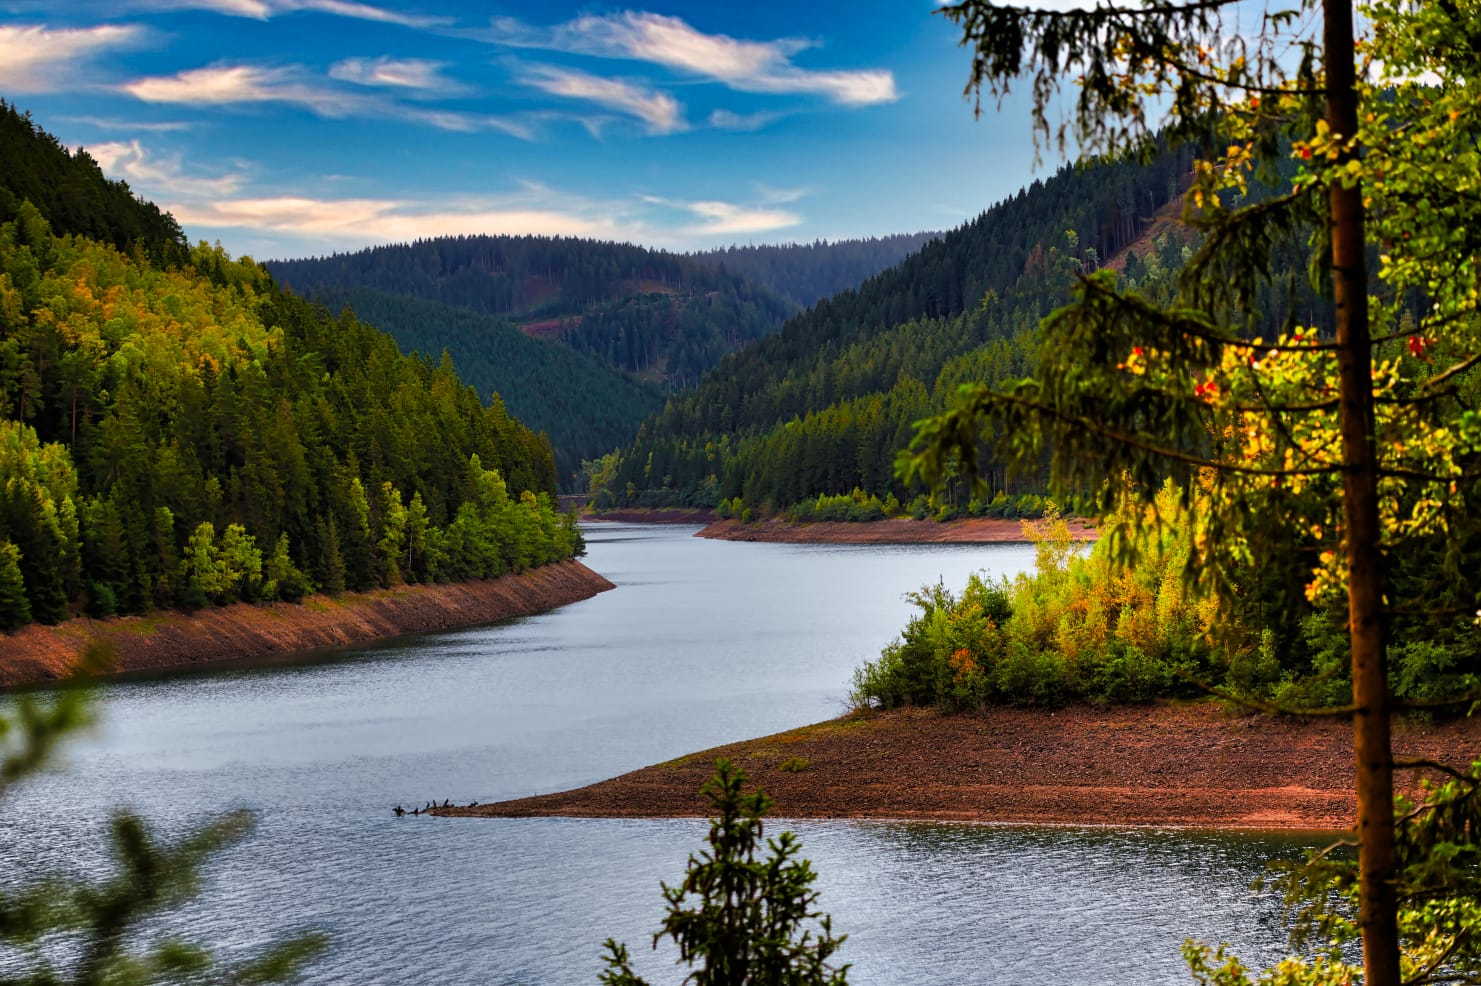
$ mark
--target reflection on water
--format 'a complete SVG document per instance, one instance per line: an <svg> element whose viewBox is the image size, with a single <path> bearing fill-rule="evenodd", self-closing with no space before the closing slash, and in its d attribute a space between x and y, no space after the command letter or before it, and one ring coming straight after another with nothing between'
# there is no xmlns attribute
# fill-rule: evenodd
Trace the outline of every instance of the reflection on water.
<svg viewBox="0 0 1481 986"><path fill-rule="evenodd" d="M0 820L0 854L10 872L36 858L70 871L98 866L98 844L110 806L129 805L172 831L226 806L249 805L259 812L258 832L215 864L202 900L169 920L183 931L233 950L255 947L288 929L317 924L333 932L337 948L310 976L317 983L381 983L431 975L450 983L592 983L600 967L600 942L610 935L629 942L653 981L675 981L665 956L646 949L662 910L657 883L676 880L706 828L698 821L396 819L389 808L444 799L485 801L577 786L690 751L829 717L840 711L852 669L895 635L910 612L901 594L938 578L957 586L975 569L1011 574L1032 562L1024 546L798 546L710 542L689 537L693 529L603 524L590 530L591 564L620 588L561 610L499 625L323 655L306 664L123 683L106 688L101 728L68 749L69 770L39 778L12 798ZM1248 958L1270 960L1284 945L1276 904L1247 890L1267 855L1297 851L1295 842L1199 834L810 822L795 825L820 875L820 887L859 983L1186 983L1177 948L1186 936L1233 940Z"/></svg>

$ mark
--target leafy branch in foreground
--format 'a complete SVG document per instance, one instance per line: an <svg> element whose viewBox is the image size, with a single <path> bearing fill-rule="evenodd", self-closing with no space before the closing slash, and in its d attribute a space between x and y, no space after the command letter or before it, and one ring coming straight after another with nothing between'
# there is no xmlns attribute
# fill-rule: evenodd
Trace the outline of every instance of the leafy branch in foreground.
<svg viewBox="0 0 1481 986"><path fill-rule="evenodd" d="M306 964L324 951L328 941L320 934L308 934L279 942L243 962L220 962L203 946L172 938L155 941L141 951L138 945L151 918L183 903L200 890L200 870L215 852L244 838L252 828L251 814L239 810L214 819L171 843L158 840L142 819L128 813L115 814L110 827L115 873L100 881L47 877L26 879L0 892L0 958L7 969L25 970L5 974L0 983L18 986L142 986L159 983L228 983L250 985L293 981ZM95 646L86 654L79 674L45 700L29 694L16 696L9 716L0 716L0 742L5 743L0 765L0 798L46 765L61 741L91 721L91 702L84 675L103 669L107 654Z"/></svg>
<svg viewBox="0 0 1481 986"><path fill-rule="evenodd" d="M1401 968L1405 983L1475 983L1481 975L1481 846L1476 841L1481 827L1481 764L1479 760L1463 773L1438 764L1422 763L1407 765L1438 771L1444 778L1442 783L1425 782L1423 800L1417 804L1398 798L1399 820L1396 834L1398 923L1402 943ZM1363 970L1350 962L1344 950L1360 938L1356 919L1359 882L1354 840L1345 839L1310 854L1306 861L1278 864L1274 883L1282 888L1296 943L1316 947L1309 957L1292 957L1251 979L1249 971L1227 950L1189 941L1183 949L1196 981L1207 986L1338 986L1361 980Z"/></svg>
<svg viewBox="0 0 1481 986"><path fill-rule="evenodd" d="M1392 644L1401 630L1430 646L1436 668L1475 650L1476 628L1454 614L1481 601L1481 585L1465 559L1481 536L1481 421L1477 415L1481 321L1476 311L1481 272L1481 152L1476 139L1481 91L1480 3L1376 0L1361 7L1347 0L1301 0L1248 26L1227 0L1096 4L1093 10L1056 11L964 0L943 11L960 25L973 57L968 89L1001 95L1021 77L1031 81L1037 135L1051 137L1044 112L1067 77L1081 89L1073 114L1056 133L1092 150L1137 156L1150 146L1149 113L1165 108L1168 131L1201 146L1183 216L1205 236L1170 298L1135 297L1103 273L1084 280L1077 301L1042 322L1037 373L1006 392L967 391L958 413L925 426L903 468L940 472L986 443L1024 470L1050 467L1053 493L1102 485L1104 507L1153 496L1164 474L1181 480L1186 502L1206 494L1205 537L1189 557L1189 579L1232 603L1241 570L1305 571L1305 597L1347 623L1343 652L1352 670L1358 849L1354 897L1366 986L1399 986L1418 928L1400 925L1401 854L1397 844L1390 723ZM1290 314L1274 345L1261 352L1254 327L1278 291L1271 275L1271 245L1303 240L1310 279L1324 302ZM1438 607L1428 620L1395 618L1411 602ZM1251 187L1279 178L1281 195L1261 197ZM1442 976L1452 956L1418 977Z"/></svg>
<svg viewBox="0 0 1481 986"><path fill-rule="evenodd" d="M801 845L791 831L765 841L769 856L756 858L764 836L762 817L773 803L762 791L742 794L745 773L731 761L721 757L713 777L700 789L709 799L713 813L706 850L690 858L685 878L678 886L661 885L668 909L660 931L653 936L654 947L667 936L679 947L679 962L693 969L683 981L701 986L846 986L848 965L834 968L828 962L847 936L833 937L830 917L814 908L819 894L811 888L816 875L807 860L796 858ZM607 969L599 980L608 986L647 986L632 970L627 946L607 939Z"/></svg>

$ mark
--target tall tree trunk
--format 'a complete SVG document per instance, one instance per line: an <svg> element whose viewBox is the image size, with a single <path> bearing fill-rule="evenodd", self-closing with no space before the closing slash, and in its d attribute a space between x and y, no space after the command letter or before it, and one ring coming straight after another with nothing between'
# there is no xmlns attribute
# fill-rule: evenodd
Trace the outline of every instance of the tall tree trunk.
<svg viewBox="0 0 1481 986"><path fill-rule="evenodd" d="M1384 564L1381 552L1368 296L1363 209L1360 187L1333 185L1329 197L1340 401L1346 553L1355 714L1354 719L1360 882L1360 913L1366 986L1400 986L1390 714L1383 621ZM1355 73L1353 12L1350 0L1324 0L1326 119L1335 138L1350 139L1357 131L1358 104Z"/></svg>

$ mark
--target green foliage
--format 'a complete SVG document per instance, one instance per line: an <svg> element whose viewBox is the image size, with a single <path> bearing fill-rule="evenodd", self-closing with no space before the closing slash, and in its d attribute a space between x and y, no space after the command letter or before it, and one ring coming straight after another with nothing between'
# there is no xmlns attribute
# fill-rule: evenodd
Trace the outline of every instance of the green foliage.
<svg viewBox="0 0 1481 986"><path fill-rule="evenodd" d="M20 566L21 554L9 540L0 542L0 627L7 631L15 629L31 621L31 614Z"/></svg>
<svg viewBox="0 0 1481 986"><path fill-rule="evenodd" d="M361 319L391 334L403 349L440 360L444 353L462 380L483 396L498 394L512 414L534 431L549 434L562 484L570 486L582 460L595 458L632 441L642 420L660 408L663 399L659 388L609 366L590 353L577 353L556 341L526 334L505 320L428 300L367 288L325 289L315 295L333 311L349 305Z"/></svg>
<svg viewBox="0 0 1481 986"><path fill-rule="evenodd" d="M528 236L462 236L437 238L314 259L275 261L269 265L274 275L307 297L343 297L346 291L357 288L408 296L515 322L529 332L546 335L613 368L672 386L691 385L723 355L772 332L795 307L773 292L725 270L686 257L630 245L560 237ZM395 302L377 301L377 309L395 308ZM521 395L525 401L544 399L549 395Z"/></svg>
<svg viewBox="0 0 1481 986"><path fill-rule="evenodd" d="M738 274L777 292L803 310L821 300L856 288L871 277L894 266L941 234L928 232L849 240L823 241L801 244L730 246L693 254L694 259L704 264Z"/></svg>
<svg viewBox="0 0 1481 986"><path fill-rule="evenodd" d="M44 216L56 235L79 235L107 243L125 253L137 247L158 264L182 263L189 249L180 228L171 215L136 197L125 182L107 180L95 160L83 150L71 152L14 106L0 100L0 224L19 219L28 202L32 204L26 221L33 225ZM36 232L34 241L41 245L45 236Z"/></svg>
<svg viewBox="0 0 1481 986"><path fill-rule="evenodd" d="M1006 381L1025 375L1037 348L1036 327L1042 317L1066 300L1077 275L1130 248L1150 232L1156 211L1176 196L1192 155L1171 150L1147 165L1112 160L1066 169L992 208L858 287L826 300L788 321L779 332L725 359L692 391L676 395L641 430L596 505L710 506L738 496L756 513L767 515L860 488L867 496L908 502L919 489L895 477L895 453L908 443L915 422L949 407L960 384L969 380ZM1009 477L984 460L990 486L1014 496L1045 489L1040 477ZM1172 266L1180 264L1183 241L1163 235L1152 252ZM967 511L972 491L965 481L943 493L951 511Z"/></svg>
<svg viewBox="0 0 1481 986"><path fill-rule="evenodd" d="M0 894L0 954L6 955L7 982L37 984L75 983L81 986L133 986L169 982L277 983L296 980L301 969L326 949L323 935L310 934L279 942L244 962L218 962L206 947L171 938L140 949L139 931L154 915L181 906L199 891L201 868L216 851L245 837L252 827L249 813L232 811L170 842L156 838L141 819L125 812L115 816L109 830L115 872L99 881L23 874ZM46 766L62 739L90 721L91 705L87 691L70 686L45 697L18 695L0 720L0 799L15 785ZM106 653L92 649L79 673L93 673L106 665ZM72 947L59 951L37 947L64 939Z"/></svg>
<svg viewBox="0 0 1481 986"><path fill-rule="evenodd" d="M175 256L167 236L122 253L114 243L90 239L46 183L70 174L51 138L8 108L0 106L0 129L11 135L0 156L18 163L13 171L0 170L0 191L25 196L11 213L0 207L0 538L14 545L30 618L51 623L79 612L139 612L162 606L299 598L318 586L330 592L451 576L428 549L477 492L466 479L473 459L503 478L516 502L529 491L535 515L479 513L483 523L515 525L483 536L467 568L488 572L557 560L577 542L554 513L555 463L548 441L512 419L497 397L487 406L446 366L404 356L389 337L345 314L337 317L276 289L263 267L203 245ZM142 231L159 214L128 196Z"/></svg>
<svg viewBox="0 0 1481 986"><path fill-rule="evenodd" d="M1481 826L1481 767L1481 760L1463 772L1421 763L1421 769L1438 769L1444 782L1426 782L1419 803L1398 799L1396 841L1403 982L1412 984L1474 982L1481 977L1481 944L1474 931L1481 926L1481 848L1475 837ZM1267 881L1283 891L1294 944L1305 951L1255 975L1224 944L1215 948L1189 940L1183 948L1196 982L1209 986L1342 986L1363 980L1356 913L1359 883L1355 841L1347 838L1309 854L1306 861L1276 864Z"/></svg>
<svg viewBox="0 0 1481 986"><path fill-rule="evenodd" d="M1225 655L1209 639L1211 608L1184 591L1180 573L1189 544L1197 535L1192 515L1183 513L1158 535L1142 542L1135 567L1122 567L1102 539L1084 554L1076 549L1066 522L1052 509L1041 523L1024 525L1036 548L1035 571L995 582L973 575L959 596L938 583L907 596L919 609L898 639L855 672L852 700L858 706L938 705L950 709L975 709L991 703L1060 704L1069 701L1132 702L1199 693L1199 683L1214 680ZM1176 492L1168 488L1159 504L1164 511L1178 512Z"/></svg>
<svg viewBox="0 0 1481 986"><path fill-rule="evenodd" d="M679 962L691 969L684 980L700 986L841 986L847 982L847 965L835 968L828 962L847 936L833 937L830 918L816 910L815 874L807 860L797 858L801 845L789 831L764 843L770 854L760 859L757 854L764 837L762 817L772 805L763 792L742 793L745 774L729 760L717 760L715 775L702 787L713 812L706 850L690 858L684 881L678 885L661 887L668 909L660 931L654 935L654 947L667 936L679 947ZM608 938L605 970L600 981L608 986L642 986L646 982L632 971L627 947Z"/></svg>

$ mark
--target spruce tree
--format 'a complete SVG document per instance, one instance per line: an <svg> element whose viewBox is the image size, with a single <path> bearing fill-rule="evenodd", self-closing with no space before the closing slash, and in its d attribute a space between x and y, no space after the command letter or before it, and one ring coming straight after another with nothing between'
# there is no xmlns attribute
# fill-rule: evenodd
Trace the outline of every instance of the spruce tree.
<svg viewBox="0 0 1481 986"><path fill-rule="evenodd" d="M20 567L21 556L19 550L8 540L0 541L0 628L10 631L31 622L31 612Z"/></svg>

